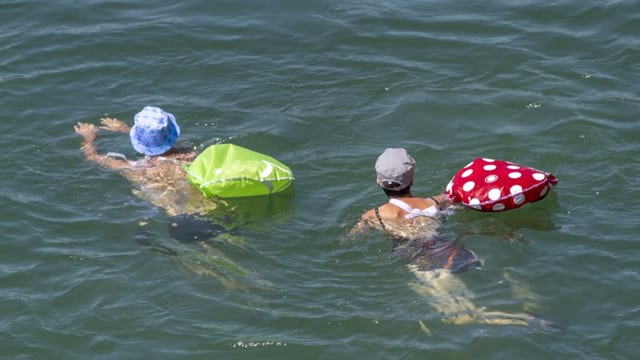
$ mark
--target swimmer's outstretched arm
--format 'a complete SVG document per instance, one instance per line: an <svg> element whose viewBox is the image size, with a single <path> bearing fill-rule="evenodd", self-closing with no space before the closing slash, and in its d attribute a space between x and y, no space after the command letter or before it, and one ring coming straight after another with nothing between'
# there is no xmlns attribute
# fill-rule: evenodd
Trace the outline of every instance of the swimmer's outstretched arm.
<svg viewBox="0 0 640 360"><path fill-rule="evenodd" d="M101 122L102 126L100 128L105 130L122 133L127 133L130 131L130 127L127 124L120 120L114 118L108 117L103 117L105 118L101 118Z"/></svg>
<svg viewBox="0 0 640 360"><path fill-rule="evenodd" d="M75 132L84 138L81 148L87 159L107 168L114 169L125 169L132 168L128 161L111 157L103 154L98 154L95 142L99 128L93 124L84 123L78 122L74 127Z"/></svg>

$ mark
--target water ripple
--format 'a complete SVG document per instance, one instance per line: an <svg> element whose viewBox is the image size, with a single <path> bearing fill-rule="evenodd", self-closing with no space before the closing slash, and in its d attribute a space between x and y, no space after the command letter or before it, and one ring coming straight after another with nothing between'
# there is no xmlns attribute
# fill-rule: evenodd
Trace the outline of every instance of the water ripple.
<svg viewBox="0 0 640 360"><path fill-rule="evenodd" d="M262 358L463 358L469 355L484 358L634 358L638 311L632 284L638 282L636 236L637 141L638 71L637 2L629 1L438 3L407 0L339 2L328 0L313 3L288 0L257 2L130 2L96 0L88 2L3 1L0 5L0 95L4 100L1 143L5 154L0 202L3 235L0 266L3 354L14 358L246 357L256 353ZM233 142L273 155L291 165L297 177L294 196L267 203L238 200L235 214L248 221L241 229L245 250L214 243L270 286L236 292L211 278L188 271L176 258L141 247L134 241L138 220L146 217L162 244L171 244L163 212L131 194L132 187L121 176L84 161L73 126L78 121L97 123L105 113L130 122L140 107L153 102L177 114L185 139L200 148L219 142ZM460 276L480 306L521 312L529 300L514 295L505 276L532 292L542 313L567 324L567 330L551 335L528 328L448 325L409 284L415 280L384 236L374 235L359 243L344 243L344 236L363 211L386 200L375 184L374 160L382 148L406 146L418 161L414 189L418 195L440 192L456 170L477 156L500 158L551 171L561 179L550 198L509 213L488 215L464 210L446 220L444 234L458 238L485 260L485 269ZM133 154L127 136L99 135L99 149Z"/></svg>

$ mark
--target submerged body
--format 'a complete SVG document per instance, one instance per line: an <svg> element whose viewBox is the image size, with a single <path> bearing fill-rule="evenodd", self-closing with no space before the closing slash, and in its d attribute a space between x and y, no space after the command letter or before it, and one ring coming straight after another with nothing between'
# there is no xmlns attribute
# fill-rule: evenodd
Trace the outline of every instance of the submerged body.
<svg viewBox="0 0 640 360"><path fill-rule="evenodd" d="M499 325L529 325L537 319L528 313L510 313L495 311L489 311L485 308L476 306L473 301L473 294L459 276L469 270L480 269L483 265L474 252L455 242L450 241L439 236L437 231L442 222L442 211L438 211L433 217L423 215L406 217L410 213L398 206L400 218L385 218L384 214L389 214L394 212L378 210L379 218L370 223L366 215L362 217L367 225L356 225L357 232L363 232L366 228L383 230L391 239L394 253L407 259L407 267L416 277L416 281L409 284L415 292L429 299L429 303L446 323L463 324L479 323ZM390 202L391 206L397 206Z"/></svg>
<svg viewBox="0 0 640 360"><path fill-rule="evenodd" d="M189 182L184 171L184 166L196 156L188 152L187 156L179 156L182 154L169 158L163 157L147 158L134 162L134 166L121 171L122 175L133 183L137 185L137 189L132 190L134 194L160 208L164 209L169 216L190 215L205 216L217 208L217 203L211 198L205 198L200 191Z"/></svg>

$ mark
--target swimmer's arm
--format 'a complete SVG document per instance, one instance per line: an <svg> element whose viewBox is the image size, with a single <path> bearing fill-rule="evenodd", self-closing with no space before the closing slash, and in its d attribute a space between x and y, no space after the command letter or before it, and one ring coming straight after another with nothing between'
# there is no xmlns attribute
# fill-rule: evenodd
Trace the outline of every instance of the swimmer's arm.
<svg viewBox="0 0 640 360"><path fill-rule="evenodd" d="M131 168L131 165L125 160L112 157L111 156L98 153L95 143L99 129L93 124L84 123L78 122L74 127L76 133L82 136L83 140L81 148L87 160L95 162L104 167L112 169L126 169Z"/></svg>
<svg viewBox="0 0 640 360"><path fill-rule="evenodd" d="M440 194L429 197L436 203L436 206L441 210L446 209L452 205L454 205L453 204L445 193Z"/></svg>
<svg viewBox="0 0 640 360"><path fill-rule="evenodd" d="M369 210L362 215L360 219L349 232L347 236L350 238L354 238L360 236L364 234L371 229L370 222L370 217L373 216L373 210Z"/></svg>
<svg viewBox="0 0 640 360"><path fill-rule="evenodd" d="M353 228L349 231L348 236L351 237L355 237L363 233L367 230L368 226L366 222L361 219L357 224L355 224Z"/></svg>
<svg viewBox="0 0 640 360"><path fill-rule="evenodd" d="M103 117L105 118L101 118L101 122L102 126L100 128L105 130L122 133L127 133L130 131L130 127L127 124L120 120L113 118L107 117Z"/></svg>

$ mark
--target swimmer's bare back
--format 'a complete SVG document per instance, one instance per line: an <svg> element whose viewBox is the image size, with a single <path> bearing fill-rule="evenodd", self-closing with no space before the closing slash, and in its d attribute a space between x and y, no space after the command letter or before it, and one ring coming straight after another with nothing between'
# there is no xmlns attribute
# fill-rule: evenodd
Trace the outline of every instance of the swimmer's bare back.
<svg viewBox="0 0 640 360"><path fill-rule="evenodd" d="M100 129L120 133L128 133L131 129L125 122L109 117L101 118L101 128L93 124L79 122L74 126L75 132L83 137L82 149L87 159L109 169L118 170L126 178L140 188L133 192L138 196L166 210L169 215L188 214L199 214L203 215L215 208L215 203L210 199L205 199L200 192L189 183L183 167L197 156L197 152L188 147L178 148L173 148L166 153L158 156L147 156L137 160L129 160L123 155L115 153L99 154L95 142Z"/></svg>

